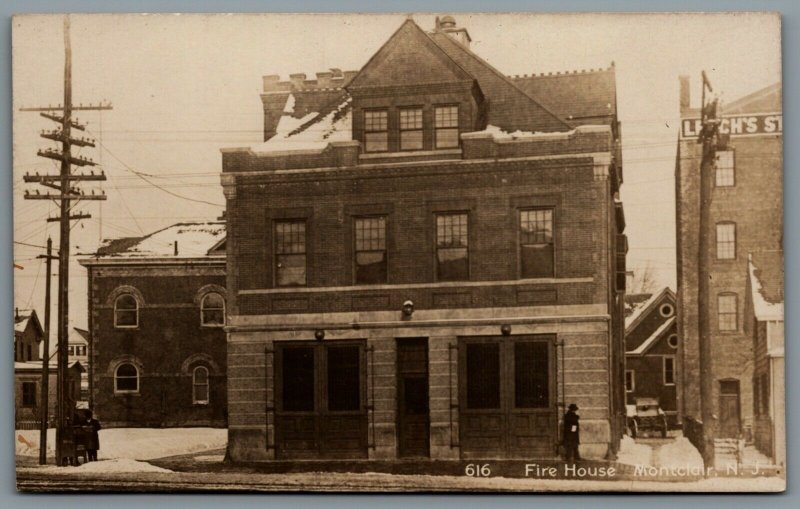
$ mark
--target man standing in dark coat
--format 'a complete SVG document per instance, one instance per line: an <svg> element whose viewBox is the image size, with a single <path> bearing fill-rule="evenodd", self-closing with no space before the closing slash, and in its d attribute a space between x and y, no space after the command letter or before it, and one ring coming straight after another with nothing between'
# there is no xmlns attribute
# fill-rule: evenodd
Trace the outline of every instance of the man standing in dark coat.
<svg viewBox="0 0 800 509"><path fill-rule="evenodd" d="M565 461L572 463L581 460L579 452L579 445L580 441L579 436L580 432L579 425L580 416L576 413L578 406L573 403L569 405L568 410L564 415L563 424L563 441L565 452Z"/></svg>
<svg viewBox="0 0 800 509"><path fill-rule="evenodd" d="M88 461L97 461L97 452L99 448L99 432L101 426L98 420L94 419L91 411L87 411L86 416L86 421L84 428L87 433L88 437L86 449L87 449Z"/></svg>

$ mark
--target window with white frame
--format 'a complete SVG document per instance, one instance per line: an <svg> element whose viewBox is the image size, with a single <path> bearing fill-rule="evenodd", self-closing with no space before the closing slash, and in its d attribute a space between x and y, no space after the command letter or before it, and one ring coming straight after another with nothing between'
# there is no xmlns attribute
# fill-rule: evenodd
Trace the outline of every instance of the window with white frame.
<svg viewBox="0 0 800 509"><path fill-rule="evenodd" d="M675 385L675 357L669 356L663 356L663 381L664 385Z"/></svg>
<svg viewBox="0 0 800 509"><path fill-rule="evenodd" d="M626 392L633 392L635 389L635 370L625 370L625 388Z"/></svg>
<svg viewBox="0 0 800 509"><path fill-rule="evenodd" d="M138 327L139 311L139 307L138 302L134 296L128 293L129 294L123 294L117 297L114 304L114 326L117 328L133 328Z"/></svg>
<svg viewBox="0 0 800 509"><path fill-rule="evenodd" d="M192 375L193 379L193 404L209 404L209 374L208 369L204 366L198 366L193 369Z"/></svg>
<svg viewBox="0 0 800 509"><path fill-rule="evenodd" d="M223 296L216 292L211 292L202 297L201 303L201 324L204 326L223 326L225 323L225 301Z"/></svg>
<svg viewBox="0 0 800 509"><path fill-rule="evenodd" d="M469 279L468 227L468 214L464 212L456 213L442 213L436 215L436 281L461 281Z"/></svg>
<svg viewBox="0 0 800 509"><path fill-rule="evenodd" d="M133 364L128 362L120 364L115 370L114 375L114 387L115 393L139 393L139 369Z"/></svg>
<svg viewBox="0 0 800 509"><path fill-rule="evenodd" d="M403 108L399 110L399 126L400 150L423 150L423 109L418 107L416 108Z"/></svg>
<svg viewBox="0 0 800 509"><path fill-rule="evenodd" d="M716 258L720 260L736 259L736 225L732 222L722 222L716 224Z"/></svg>
<svg viewBox="0 0 800 509"><path fill-rule="evenodd" d="M726 151L717 151L715 158L715 187L731 187L735 185L735 163L734 152L730 150Z"/></svg>
<svg viewBox="0 0 800 509"><path fill-rule="evenodd" d="M275 226L275 264L276 286L306 286L306 222L302 220L293 220L291 221L276 221Z"/></svg>
<svg viewBox="0 0 800 509"><path fill-rule="evenodd" d="M737 330L738 324L738 311L737 313L738 300L737 295L732 293L724 293L718 295L718 304L717 308L718 314L718 329L721 331L733 331Z"/></svg>
<svg viewBox="0 0 800 509"><path fill-rule="evenodd" d="M521 210L519 216L520 270L522 278L554 277L554 246L553 223L553 208Z"/></svg>
<svg viewBox="0 0 800 509"><path fill-rule="evenodd" d="M378 284L387 282L386 216L381 216L373 217L355 218L354 222L355 252L355 271L354 278L356 284Z"/></svg>
<svg viewBox="0 0 800 509"><path fill-rule="evenodd" d="M388 141L388 110L383 109L381 110L368 110L364 111L364 148L366 152L384 152L389 150Z"/></svg>
<svg viewBox="0 0 800 509"><path fill-rule="evenodd" d="M435 106L434 113L435 149L450 148L457 148L459 145L459 138L458 119L459 113L457 105L450 105L446 106Z"/></svg>

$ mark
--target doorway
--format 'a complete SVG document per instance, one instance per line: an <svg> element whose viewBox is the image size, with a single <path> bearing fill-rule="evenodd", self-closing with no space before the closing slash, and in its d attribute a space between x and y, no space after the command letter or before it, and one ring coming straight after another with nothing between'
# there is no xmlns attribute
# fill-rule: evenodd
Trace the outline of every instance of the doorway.
<svg viewBox="0 0 800 509"><path fill-rule="evenodd" d="M429 457L430 414L429 409L428 348L428 338L404 338L397 340L397 389L398 393L397 416L398 442L398 456L402 458L411 457Z"/></svg>
<svg viewBox="0 0 800 509"><path fill-rule="evenodd" d="M719 438L738 438L741 428L740 417L740 385L738 380L720 380L720 390L719 413L720 421Z"/></svg>

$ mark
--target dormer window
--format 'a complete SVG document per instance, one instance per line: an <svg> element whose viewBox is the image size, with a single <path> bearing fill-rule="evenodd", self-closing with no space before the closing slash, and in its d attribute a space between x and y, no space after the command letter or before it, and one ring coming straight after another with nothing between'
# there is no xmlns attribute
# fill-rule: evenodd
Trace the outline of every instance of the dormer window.
<svg viewBox="0 0 800 509"><path fill-rule="evenodd" d="M364 112L365 152L383 152L388 151L388 110L384 109L380 110L367 110Z"/></svg>
<svg viewBox="0 0 800 509"><path fill-rule="evenodd" d="M439 106L435 107L434 123L435 133L435 149L452 148L457 148L459 144L458 118L459 114L457 105L450 105L448 106Z"/></svg>
<svg viewBox="0 0 800 509"><path fill-rule="evenodd" d="M404 108L399 110L400 150L423 150L423 112L422 108Z"/></svg>

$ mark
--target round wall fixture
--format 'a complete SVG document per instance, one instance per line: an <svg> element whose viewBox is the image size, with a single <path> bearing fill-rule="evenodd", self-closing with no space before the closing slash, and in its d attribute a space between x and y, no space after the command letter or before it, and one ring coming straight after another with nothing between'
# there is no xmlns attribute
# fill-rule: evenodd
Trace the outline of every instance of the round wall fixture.
<svg viewBox="0 0 800 509"><path fill-rule="evenodd" d="M678 336L675 334L673 334L668 337L667 342L670 347L674 349L678 348Z"/></svg>
<svg viewBox="0 0 800 509"><path fill-rule="evenodd" d="M511 334L512 329L510 324L505 324L501 325L501 331L502 335L507 336Z"/></svg>
<svg viewBox="0 0 800 509"><path fill-rule="evenodd" d="M670 304L667 303L662 305L659 309L660 314L664 317L669 317L673 316L674 312L674 307Z"/></svg>
<svg viewBox="0 0 800 509"><path fill-rule="evenodd" d="M321 341L325 338L325 331L321 329L319 329L315 331L314 336L316 340Z"/></svg>

